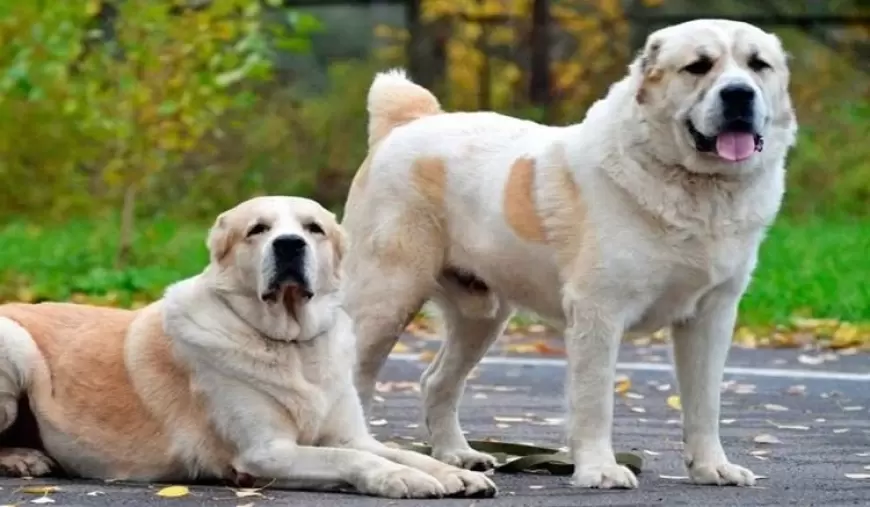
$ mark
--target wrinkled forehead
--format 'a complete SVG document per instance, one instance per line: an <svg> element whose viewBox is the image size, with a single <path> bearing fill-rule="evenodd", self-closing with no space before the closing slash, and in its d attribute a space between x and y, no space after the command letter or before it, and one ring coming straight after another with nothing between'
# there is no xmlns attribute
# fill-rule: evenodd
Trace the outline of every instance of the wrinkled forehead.
<svg viewBox="0 0 870 507"><path fill-rule="evenodd" d="M227 221L230 227L244 229L255 223L261 223L275 227L285 226L290 228L299 227L304 223L314 220L320 220L325 211L315 203L307 200L290 197L277 196L256 198L241 204L227 213Z"/></svg>
<svg viewBox="0 0 870 507"><path fill-rule="evenodd" d="M751 56L756 55L775 65L784 65L784 57L781 46L775 37L752 25L740 22L723 22L700 20L662 29L650 35L650 45L656 47L658 62L663 65L684 65L700 58L708 58L712 60L729 59L743 60Z"/></svg>

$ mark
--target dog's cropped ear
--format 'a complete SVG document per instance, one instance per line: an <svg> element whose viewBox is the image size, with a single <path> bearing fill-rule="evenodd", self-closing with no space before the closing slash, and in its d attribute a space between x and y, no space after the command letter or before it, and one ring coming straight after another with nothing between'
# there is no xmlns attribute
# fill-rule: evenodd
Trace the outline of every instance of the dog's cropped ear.
<svg viewBox="0 0 870 507"><path fill-rule="evenodd" d="M662 43L661 40L650 38L634 63L635 71L641 75L641 82L636 95L636 99L638 103L643 104L646 100L649 86L661 81L662 73L656 66Z"/></svg>
<svg viewBox="0 0 870 507"><path fill-rule="evenodd" d="M219 262L224 259L231 249L234 242L235 241L225 213L217 217L209 232L206 244L210 254L211 261L215 263Z"/></svg>

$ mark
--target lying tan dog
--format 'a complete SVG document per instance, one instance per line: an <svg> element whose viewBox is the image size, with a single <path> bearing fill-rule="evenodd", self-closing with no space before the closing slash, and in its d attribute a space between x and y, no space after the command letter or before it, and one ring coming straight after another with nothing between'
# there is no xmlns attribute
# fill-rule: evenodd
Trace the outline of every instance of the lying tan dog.
<svg viewBox="0 0 870 507"><path fill-rule="evenodd" d="M245 476L302 482L308 485L344 483L372 496L424 498L458 493L492 496L497 489L485 475L452 467L422 454L386 447L369 435L352 377L354 342L350 320L340 307L337 269L343 250L342 233L332 214L312 200L288 197L258 197L221 214L208 235L211 262L202 273L169 287L164 299L138 311L65 304L11 304L0 307L0 433L15 422L19 397L27 396L46 452L24 448L0 449L0 472L10 475L44 475L55 463L74 476L152 481L180 481L198 478L235 479Z"/></svg>

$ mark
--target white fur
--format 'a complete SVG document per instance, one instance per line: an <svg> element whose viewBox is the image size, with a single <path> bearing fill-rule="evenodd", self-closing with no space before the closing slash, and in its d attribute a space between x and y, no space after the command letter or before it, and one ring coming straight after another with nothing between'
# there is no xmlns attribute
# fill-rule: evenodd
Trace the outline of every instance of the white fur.
<svg viewBox="0 0 870 507"><path fill-rule="evenodd" d="M700 20L664 29L651 35L643 56L651 56L653 44L660 46L656 66L665 78L648 86L643 102L638 97L645 80L640 59L631 65L629 73L590 109L582 123L565 127L546 126L490 112L440 113L436 102L430 115L395 127L370 153L371 165L364 182L351 190L343 223L352 243L344 264L346 304L356 324L360 353L356 383L366 405L379 369L405 319L423 300L434 297L443 314L446 332L442 348L422 378L425 418L436 457L461 466L492 464L492 457L471 450L462 434L456 411L466 376L500 332L515 306L533 310L565 331L568 359L569 441L576 466L574 484L586 487L637 487L635 475L615 462L611 442L614 370L620 338L627 330L650 331L673 326L676 370L683 399L686 464L697 483L749 485L755 481L751 472L728 461L718 437L719 387L740 297L750 280L764 232L775 218L783 194L785 156L794 142L796 126L787 92L788 71L778 39L749 25L730 21ZM759 93L758 112L766 147L743 162L727 162L696 151L685 128L686 117L697 117L700 128L709 129L720 111L715 90L736 80L749 82ZM537 243L518 236L505 220L504 197L511 166L523 156L535 162L533 192L539 217L556 217L573 203L566 201L563 174L566 168L580 192L585 212L570 234L579 239L579 251L567 252L552 240ZM439 273L447 266L465 269L486 282L498 302L496 315L471 318L462 311L464 294L440 284ZM427 214L410 182L412 166L421 157L442 160L447 171L443 207ZM719 66L702 80L678 70L690 63L700 45L712 48ZM393 111L411 96L419 103L429 92L407 80L401 94L376 96L371 101L394 101ZM764 75L752 74L745 66L752 45L775 67ZM405 261L384 257L395 249L396 237L417 245ZM398 90L398 74L389 74L393 90Z"/></svg>

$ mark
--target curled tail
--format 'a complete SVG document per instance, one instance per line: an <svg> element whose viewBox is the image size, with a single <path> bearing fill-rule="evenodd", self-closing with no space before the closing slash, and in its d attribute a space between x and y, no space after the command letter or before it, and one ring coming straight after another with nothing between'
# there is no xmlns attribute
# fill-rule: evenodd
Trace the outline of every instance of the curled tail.
<svg viewBox="0 0 870 507"><path fill-rule="evenodd" d="M388 71L379 73L375 76L368 94L367 109L369 114L368 139L369 147L375 145L397 127L422 117L441 113L442 109L436 97L427 89L411 81L402 69L393 69Z"/></svg>

